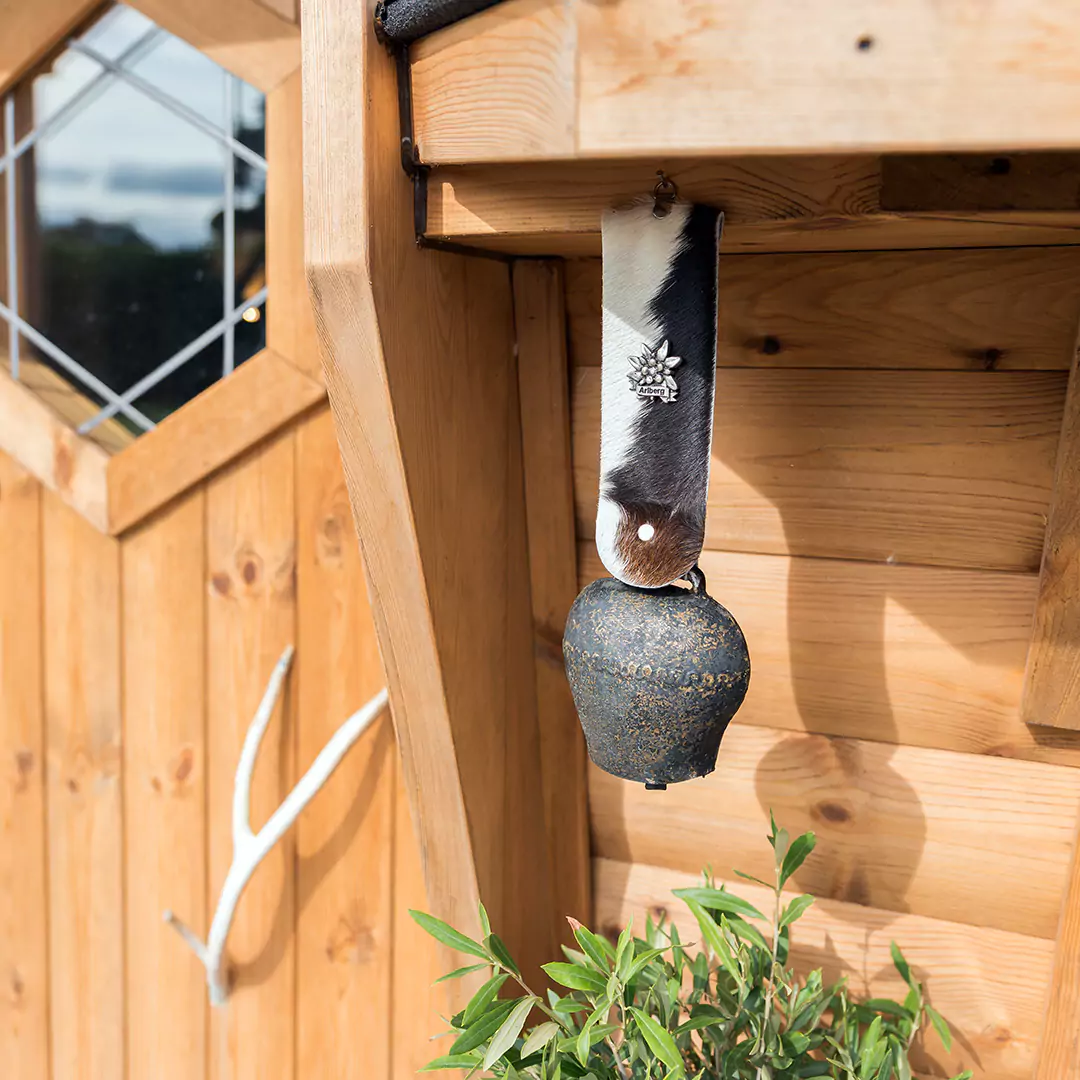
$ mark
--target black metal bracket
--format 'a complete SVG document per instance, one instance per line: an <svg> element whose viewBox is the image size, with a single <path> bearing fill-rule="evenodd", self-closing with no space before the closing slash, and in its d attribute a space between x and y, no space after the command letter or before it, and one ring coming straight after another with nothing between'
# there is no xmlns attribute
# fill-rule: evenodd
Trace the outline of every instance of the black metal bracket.
<svg viewBox="0 0 1080 1080"><path fill-rule="evenodd" d="M414 230L417 247L507 262L513 261L513 257L506 253L426 236L428 213L428 182L432 167L421 162L415 136L410 56L408 44L394 44L386 41L381 22L385 4L376 4L375 29L379 40L386 43L395 61L397 83L400 136L400 157L402 168L412 183Z"/></svg>

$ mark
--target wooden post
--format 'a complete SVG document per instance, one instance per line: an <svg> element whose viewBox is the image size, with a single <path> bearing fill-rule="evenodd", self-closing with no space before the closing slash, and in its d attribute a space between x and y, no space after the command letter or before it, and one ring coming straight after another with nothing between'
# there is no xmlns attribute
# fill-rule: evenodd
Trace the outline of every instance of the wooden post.
<svg viewBox="0 0 1080 1080"><path fill-rule="evenodd" d="M414 242L411 184L401 169L395 63L374 38L372 0L311 0L303 5L307 265L324 357L324 370L354 514L358 525L412 811L432 910L469 933L478 933L476 902L481 896L519 961L528 969L551 956L555 921L546 845L559 845L559 835L546 835L539 743L510 274L507 264L418 249Z"/></svg>

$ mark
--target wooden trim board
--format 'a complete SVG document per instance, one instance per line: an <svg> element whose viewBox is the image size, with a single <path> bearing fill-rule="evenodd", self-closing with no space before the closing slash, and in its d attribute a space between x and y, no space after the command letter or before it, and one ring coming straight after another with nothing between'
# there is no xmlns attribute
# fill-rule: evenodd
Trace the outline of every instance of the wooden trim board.
<svg viewBox="0 0 1080 1080"><path fill-rule="evenodd" d="M107 471L109 456L100 446L75 434L33 392L11 378L6 371L0 370L0 449L13 458L101 532L108 531Z"/></svg>
<svg viewBox="0 0 1080 1080"><path fill-rule="evenodd" d="M1080 364L1075 362L1067 391L1052 498L1044 546L1032 639L1029 653L1022 713L1027 723L1080 731Z"/></svg>
<svg viewBox="0 0 1080 1080"><path fill-rule="evenodd" d="M857 155L692 158L669 156L604 160L444 165L430 173L427 236L522 255L599 256L601 212L652 191L659 167L677 183L681 196L725 209L723 253L856 250L1074 244L1080 242L1080 208L1062 191L1061 174L1076 166L1076 154L920 155L913 165L908 157Z"/></svg>
<svg viewBox="0 0 1080 1080"><path fill-rule="evenodd" d="M108 461L109 531L120 534L305 411L324 401L324 388L270 350L264 350L141 437Z"/></svg>
<svg viewBox="0 0 1080 1080"><path fill-rule="evenodd" d="M555 912L585 919L591 910L589 826L585 743L564 670L561 643L567 615L577 593L577 555L574 518L564 284L561 263L532 260L516 262L513 267L514 308L518 355L518 372L537 699L547 835L560 837L559 845L549 845ZM568 929L563 931L563 940L574 943Z"/></svg>
<svg viewBox="0 0 1080 1080"><path fill-rule="evenodd" d="M655 0L600 4L587 0L510 0L421 40L413 49L415 130L424 160L437 164L676 154L815 153L1076 148L1080 126L1067 44L1080 35L1080 9L1070 0L1036 0L999 4L992 20L973 19L964 5L940 7L916 0L870 5L837 5L830 0L805 0L793 18L787 0L667 5L659 18Z"/></svg>
<svg viewBox="0 0 1080 1080"><path fill-rule="evenodd" d="M392 60L374 38L371 0L312 0L303 4L305 179L308 279L315 302L328 389L355 519L358 523L408 793L433 911L469 932L477 930L476 902L481 896L525 969L551 957L556 925L545 846L561 839L545 835L543 782L536 765L539 755L518 385L513 363L512 295L505 264L418 249L413 239L412 188L400 168L396 75Z"/></svg>
<svg viewBox="0 0 1080 1080"><path fill-rule="evenodd" d="M130 0L131 5L165 29L198 49L219 65L266 93L272 90L298 68L300 63L299 30L295 23L256 0L231 0L227 3L214 0Z"/></svg>

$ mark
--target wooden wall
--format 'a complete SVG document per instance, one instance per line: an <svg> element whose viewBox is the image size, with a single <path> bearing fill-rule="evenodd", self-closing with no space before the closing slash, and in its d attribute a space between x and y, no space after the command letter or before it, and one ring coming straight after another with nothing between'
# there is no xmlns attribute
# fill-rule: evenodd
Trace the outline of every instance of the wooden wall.
<svg viewBox="0 0 1080 1080"><path fill-rule="evenodd" d="M426 1037L439 1026L430 986L440 963L404 911L425 905L424 889L389 718L384 717L363 737L284 841L262 865L242 901L230 940L237 988L226 1008L209 1009L202 969L161 916L170 907L204 936L230 857L230 804L239 747L272 666L286 643L296 642L297 656L282 713L273 721L256 770L253 815L258 826L340 723L383 683L353 526L329 413L323 406L242 456L119 540L103 535L11 460L0 454L0 1072L17 1080L223 1080L321 1077L406 1080L433 1053Z"/></svg>
<svg viewBox="0 0 1080 1080"><path fill-rule="evenodd" d="M748 699L723 741L717 771L709 778L653 793L592 770L589 783L597 920L603 929L651 906L679 912L667 892L694 879L705 864L754 898L732 869L768 876L767 819L770 807L789 830L814 829L819 845L794 884L821 897L795 935L796 961L848 976L858 993L896 994L887 948L894 938L929 984L930 998L960 1032L951 1059L933 1044L919 1061L927 1076L945 1076L966 1066L986 1080L1027 1080L1035 1069L1080 798L1080 740L1070 732L1026 727L1019 718L1020 697L1066 382L1080 314L1080 254L1073 248L726 256L721 267L720 356L705 569L712 594L732 610L746 631L754 667ZM580 583L603 574L592 542L597 484L600 383L600 265L584 259L566 267Z"/></svg>

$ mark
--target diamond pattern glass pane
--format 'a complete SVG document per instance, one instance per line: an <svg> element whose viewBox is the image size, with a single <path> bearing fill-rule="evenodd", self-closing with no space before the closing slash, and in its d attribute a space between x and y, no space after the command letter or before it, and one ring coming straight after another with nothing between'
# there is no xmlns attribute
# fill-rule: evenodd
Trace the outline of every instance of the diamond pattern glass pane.
<svg viewBox="0 0 1080 1080"><path fill-rule="evenodd" d="M74 382L90 414L79 423L142 432L222 376L230 353L235 367L265 344L265 100L262 94L225 72L196 49L161 30L133 10L116 5L78 40L120 67L114 71L71 49L14 92L19 118L16 138L31 133L15 165L19 301L16 324L43 347L31 350L36 368ZM5 231L0 219L0 300L7 302ZM0 360L7 366L8 323L0 319ZM234 156L236 143L259 155L245 160ZM6 176L0 171L0 207Z"/></svg>

